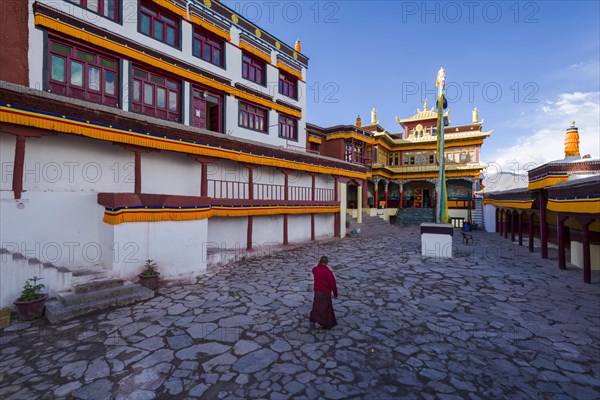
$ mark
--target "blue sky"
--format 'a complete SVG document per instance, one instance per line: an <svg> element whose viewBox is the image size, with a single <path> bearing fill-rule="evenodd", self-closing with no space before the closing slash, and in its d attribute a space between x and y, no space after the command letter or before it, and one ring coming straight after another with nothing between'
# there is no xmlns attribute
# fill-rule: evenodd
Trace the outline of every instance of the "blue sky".
<svg viewBox="0 0 600 400"><path fill-rule="evenodd" d="M580 130L582 152L599 157L600 11L597 1L540 1L536 2L460 1L438 2L402 1L223 1L229 6L288 44L301 40L303 53L310 58L308 73L307 113L309 122L322 126L353 123L359 113L364 123L370 122L370 109L376 107L380 124L393 133L399 129L394 117L406 118L422 108L425 96L433 105L436 74L441 65L446 68L450 116L453 125L470 123L472 108L478 108L486 130L495 130L483 146L482 161L508 166L517 162L519 167L529 160L538 163L562 158L564 133L573 118Z"/></svg>

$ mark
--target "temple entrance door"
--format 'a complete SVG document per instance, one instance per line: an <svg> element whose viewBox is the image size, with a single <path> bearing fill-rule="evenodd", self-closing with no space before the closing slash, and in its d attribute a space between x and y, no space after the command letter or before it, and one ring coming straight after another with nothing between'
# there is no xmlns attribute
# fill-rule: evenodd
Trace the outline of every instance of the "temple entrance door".
<svg viewBox="0 0 600 400"><path fill-rule="evenodd" d="M423 208L430 208L431 204L430 197L430 193L429 189L424 189L423 192Z"/></svg>
<svg viewBox="0 0 600 400"><path fill-rule="evenodd" d="M207 129L206 122L206 101L202 99L197 97L193 97L193 120L192 125L199 128Z"/></svg>

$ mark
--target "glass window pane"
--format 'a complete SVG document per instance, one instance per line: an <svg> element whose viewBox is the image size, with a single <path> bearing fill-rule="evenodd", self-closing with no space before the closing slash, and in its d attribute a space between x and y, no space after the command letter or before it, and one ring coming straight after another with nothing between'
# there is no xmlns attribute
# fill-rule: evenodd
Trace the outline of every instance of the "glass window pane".
<svg viewBox="0 0 600 400"><path fill-rule="evenodd" d="M155 83L162 85L164 85L164 78L155 75L151 75L150 80Z"/></svg>
<svg viewBox="0 0 600 400"><path fill-rule="evenodd" d="M52 56L52 61L51 78L54 80L64 82L65 80L65 60L64 58L53 55Z"/></svg>
<svg viewBox="0 0 600 400"><path fill-rule="evenodd" d="M134 80L133 83L133 100L139 102L140 100L140 93L141 85L140 81Z"/></svg>
<svg viewBox="0 0 600 400"><path fill-rule="evenodd" d="M214 50L213 48L213 58L212 62L216 65L221 65L221 52L219 49L215 48Z"/></svg>
<svg viewBox="0 0 600 400"><path fill-rule="evenodd" d="M89 89L99 91L100 89L100 70L99 68L90 66L88 70L88 87Z"/></svg>
<svg viewBox="0 0 600 400"><path fill-rule="evenodd" d="M115 93L115 73L110 71L106 71L105 78L105 93L110 94L114 95ZM138 85L138 89L139 91L139 87Z"/></svg>
<svg viewBox="0 0 600 400"><path fill-rule="evenodd" d="M97 12L98 12L98 0L87 0L87 8L92 11Z"/></svg>
<svg viewBox="0 0 600 400"><path fill-rule="evenodd" d="M173 89L177 90L178 89L178 85L177 82L169 80L167 80L167 87Z"/></svg>
<svg viewBox="0 0 600 400"><path fill-rule="evenodd" d="M166 42L171 45L174 46L175 46L175 29L172 27L167 26L167 35Z"/></svg>
<svg viewBox="0 0 600 400"><path fill-rule="evenodd" d="M143 71L136 69L135 68L133 72L134 76L141 78L146 79L147 79L147 73Z"/></svg>
<svg viewBox="0 0 600 400"><path fill-rule="evenodd" d="M165 21L171 25L176 25L176 24L175 20L171 18L164 15L161 15L161 19Z"/></svg>
<svg viewBox="0 0 600 400"><path fill-rule="evenodd" d="M200 57L200 51L201 43L195 38L194 37L193 44L193 55L197 57Z"/></svg>
<svg viewBox="0 0 600 400"><path fill-rule="evenodd" d="M95 56L89 53L81 51L82 50L77 50L77 58L82 60L94 63L96 58Z"/></svg>
<svg viewBox="0 0 600 400"><path fill-rule="evenodd" d="M150 35L150 28L151 20L149 16L145 15L142 14L141 19L141 32L147 35Z"/></svg>
<svg viewBox="0 0 600 400"><path fill-rule="evenodd" d="M144 103L149 105L153 105L154 104L153 97L153 92L154 86L150 85L151 84L144 83Z"/></svg>
<svg viewBox="0 0 600 400"><path fill-rule="evenodd" d="M105 67L107 68L114 69L116 68L116 63L112 61L102 58L101 59L100 64Z"/></svg>
<svg viewBox="0 0 600 400"><path fill-rule="evenodd" d="M154 30L153 37L158 40L162 41L163 39L163 24L161 21L155 20L154 23Z"/></svg>
<svg viewBox="0 0 600 400"><path fill-rule="evenodd" d="M67 46L57 43L53 42L52 45L52 50L66 55L70 55L71 53L71 48Z"/></svg>
<svg viewBox="0 0 600 400"><path fill-rule="evenodd" d="M211 47L209 44L205 43L204 45L203 56L202 58L206 61L211 61Z"/></svg>
<svg viewBox="0 0 600 400"><path fill-rule="evenodd" d="M157 13L153 10L149 8L142 5L141 7L142 11L143 11L154 16L157 16Z"/></svg>
<svg viewBox="0 0 600 400"><path fill-rule="evenodd" d="M176 111L177 111L178 107L178 93L174 92L169 92L169 110Z"/></svg>
<svg viewBox="0 0 600 400"><path fill-rule="evenodd" d="M164 108L166 107L166 90L163 88L157 88L157 99L156 103L157 107Z"/></svg>
<svg viewBox="0 0 600 400"><path fill-rule="evenodd" d="M70 82L72 85L79 86L83 86L83 64L73 61L72 60L70 64L71 70Z"/></svg>

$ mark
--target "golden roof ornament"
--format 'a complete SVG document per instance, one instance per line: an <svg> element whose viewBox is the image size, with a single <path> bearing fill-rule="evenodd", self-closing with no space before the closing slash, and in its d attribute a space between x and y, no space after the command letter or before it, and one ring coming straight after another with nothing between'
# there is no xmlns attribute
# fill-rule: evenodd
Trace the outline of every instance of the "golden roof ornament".
<svg viewBox="0 0 600 400"><path fill-rule="evenodd" d="M360 116L361 115L358 115L356 121L355 125L360 128L361 126L362 128L362 122Z"/></svg>
<svg viewBox="0 0 600 400"><path fill-rule="evenodd" d="M474 108L472 114L472 124L479 124L479 113L477 108Z"/></svg>
<svg viewBox="0 0 600 400"><path fill-rule="evenodd" d="M424 111L427 111L428 109L428 103L427 99L425 99L424 104Z"/></svg>
<svg viewBox="0 0 600 400"><path fill-rule="evenodd" d="M376 125L380 122L377 120L376 109L374 108L372 108L371 113L371 125Z"/></svg>
<svg viewBox="0 0 600 400"><path fill-rule="evenodd" d="M579 146L580 141L579 138L578 129L575 125L575 121L572 120L571 127L567 129L564 142L565 158L574 156L576 157L580 157Z"/></svg>
<svg viewBox="0 0 600 400"><path fill-rule="evenodd" d="M298 39L295 44L295 49L294 47L295 51L296 51L300 53L302 52L301 43L299 39Z"/></svg>

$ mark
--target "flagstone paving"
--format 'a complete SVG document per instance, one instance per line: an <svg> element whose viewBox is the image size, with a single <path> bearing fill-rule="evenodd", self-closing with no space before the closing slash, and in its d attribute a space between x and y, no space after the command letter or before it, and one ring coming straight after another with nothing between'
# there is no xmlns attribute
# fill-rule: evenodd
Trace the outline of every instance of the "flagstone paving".
<svg viewBox="0 0 600 400"><path fill-rule="evenodd" d="M600 288L596 272L593 285L583 284L581 270L560 271L554 261L544 260L498 235L475 231L475 246L462 246L459 233L455 233L455 258L450 260L422 259L417 228L401 228L395 236L380 238L356 238L310 246L213 269L193 284L180 284L161 288L152 300L55 326L39 322L13 325L0 334L0 399L63 398L90 399L243 399L254 398L277 399L360 399L600 399ZM327 255L338 280L340 296L333 301L339 325L328 332L311 329L307 318L311 305L311 269L320 255Z"/></svg>

